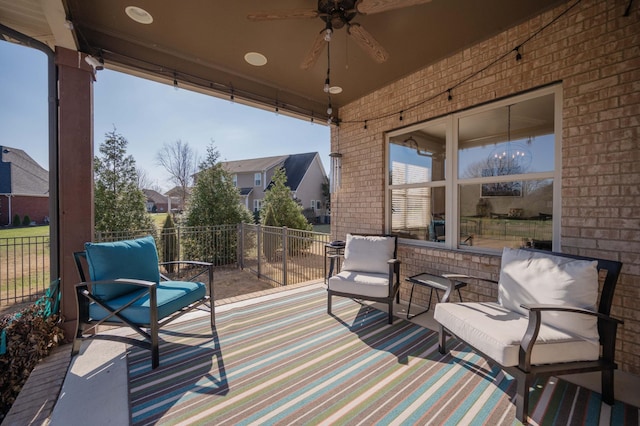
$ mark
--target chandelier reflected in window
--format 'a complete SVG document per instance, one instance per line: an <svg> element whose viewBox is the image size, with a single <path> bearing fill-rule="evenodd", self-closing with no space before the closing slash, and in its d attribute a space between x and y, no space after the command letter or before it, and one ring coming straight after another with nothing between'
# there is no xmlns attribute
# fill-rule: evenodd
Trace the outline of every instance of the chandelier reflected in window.
<svg viewBox="0 0 640 426"><path fill-rule="evenodd" d="M486 176L501 176L525 173L531 165L532 161L532 154L530 149L522 143L511 141L511 106L509 104L507 114L507 142L498 146L491 151L487 159L487 171ZM529 144L531 140L529 137Z"/></svg>

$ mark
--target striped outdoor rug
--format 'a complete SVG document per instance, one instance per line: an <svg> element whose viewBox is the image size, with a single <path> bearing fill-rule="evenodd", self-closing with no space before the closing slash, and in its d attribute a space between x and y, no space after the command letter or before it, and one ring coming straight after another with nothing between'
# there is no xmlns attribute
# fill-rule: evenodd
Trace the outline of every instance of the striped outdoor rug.
<svg viewBox="0 0 640 426"><path fill-rule="evenodd" d="M452 354L443 356L437 350L437 333L400 319L388 326L386 313L344 298L334 298L334 317L326 314L326 291L317 285L286 293L274 299L232 308L217 314L217 337L212 339L206 318L189 320L172 326L162 333L161 366L151 372L149 352L134 348L129 356L130 398L133 424L213 424L217 425L280 424L284 425L315 424L409 425L424 424L479 424L494 425L515 423L515 407L510 401L515 392L515 381L461 344L451 344ZM599 394L553 378L548 383L539 384L531 402L533 420L540 424L599 424L601 414L613 424L638 424L638 409L618 402L609 414L609 406L601 405Z"/></svg>

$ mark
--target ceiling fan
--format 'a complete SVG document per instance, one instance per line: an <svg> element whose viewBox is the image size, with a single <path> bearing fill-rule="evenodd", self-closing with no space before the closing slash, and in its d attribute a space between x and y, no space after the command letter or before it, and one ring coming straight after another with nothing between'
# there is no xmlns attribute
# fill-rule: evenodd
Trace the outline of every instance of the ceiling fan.
<svg viewBox="0 0 640 426"><path fill-rule="evenodd" d="M298 9L274 11L260 11L248 15L248 19L254 21L293 19L306 19L321 18L325 23L325 27L316 37L310 50L299 66L305 70L311 68L315 63L323 50L325 43L330 41L334 30L347 26L347 32L362 49L377 63L384 63L390 56L382 45L377 42L374 37L359 24L351 21L359 15L367 15L426 3L432 0L318 0L317 9Z"/></svg>

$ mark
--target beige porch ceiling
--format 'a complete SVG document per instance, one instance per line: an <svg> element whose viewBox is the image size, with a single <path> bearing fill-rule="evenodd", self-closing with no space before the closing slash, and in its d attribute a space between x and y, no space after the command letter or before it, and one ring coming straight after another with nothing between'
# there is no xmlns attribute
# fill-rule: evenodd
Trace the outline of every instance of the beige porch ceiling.
<svg viewBox="0 0 640 426"><path fill-rule="evenodd" d="M58 45L104 58L106 67L166 82L187 86L219 96L244 100L261 107L326 120L328 97L323 90L327 69L327 52L325 47L316 63L308 70L301 69L300 65L325 23L319 18L251 22L247 17L250 13L264 10L285 11L296 9L316 9L318 2L314 0L289 0L195 1L178 2L166 0L0 0L0 23L53 46ZM346 28L336 29L331 44L331 84L343 87L342 93L331 96L334 116L338 116L340 107L441 59L499 33L562 2L558 0L529 0L516 2L511 0L433 0L424 4L367 15L358 15L353 21L362 25L389 53L389 59L379 65L346 34ZM124 13L127 6L138 6L151 14L153 22L147 26L135 22ZM250 66L244 59L246 52L258 52L266 56L268 63L261 67ZM513 45L521 41L515 33Z"/></svg>

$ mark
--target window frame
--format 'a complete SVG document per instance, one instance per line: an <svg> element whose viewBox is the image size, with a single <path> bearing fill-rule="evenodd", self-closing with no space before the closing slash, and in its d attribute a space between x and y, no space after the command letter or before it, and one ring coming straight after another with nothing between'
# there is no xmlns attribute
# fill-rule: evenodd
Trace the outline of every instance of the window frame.
<svg viewBox="0 0 640 426"><path fill-rule="evenodd" d="M262 174L261 172L258 172L254 173L254 186L257 187L261 187L262 185Z"/></svg>
<svg viewBox="0 0 640 426"><path fill-rule="evenodd" d="M506 182L517 180L527 181L545 179L553 179L552 232L552 250L559 251L561 246L561 208L562 204L561 193L562 161L562 84L557 84L547 87L512 96L429 120L387 132L385 136L385 231L391 233L392 226L391 203L393 189L434 187L445 186L445 216L447 224L447 230L444 243L431 241L400 238L403 243L411 245L480 252L496 253L496 249L474 246L461 246L458 238L451 237L459 235L460 229L460 206L459 197L461 185L482 183L487 178L459 178L458 165L458 133L460 120L469 116L548 95L554 95L554 166L552 171L500 176L493 176L492 180L496 182L502 181ZM438 125L445 124L446 132L445 142L446 146L445 174L444 181L427 182L414 184L390 185L390 146L391 138L398 137L423 128Z"/></svg>

